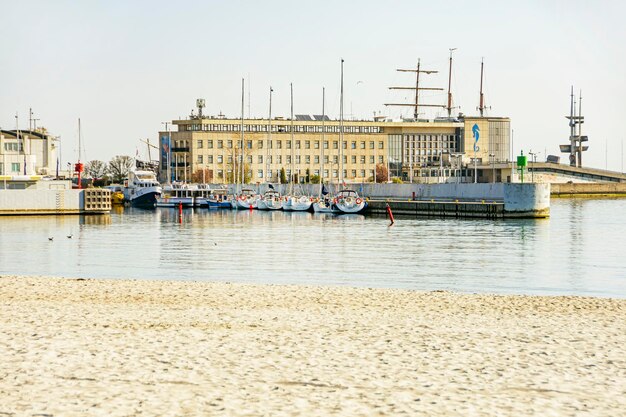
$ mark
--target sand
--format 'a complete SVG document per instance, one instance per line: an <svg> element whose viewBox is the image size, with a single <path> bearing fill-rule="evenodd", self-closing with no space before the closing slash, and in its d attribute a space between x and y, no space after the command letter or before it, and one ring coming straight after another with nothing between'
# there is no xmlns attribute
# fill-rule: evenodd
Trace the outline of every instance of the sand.
<svg viewBox="0 0 626 417"><path fill-rule="evenodd" d="M393 416L402 415L453 416L626 416L626 300L565 297L503 296L354 288L118 280L83 280L36 277L0 276L0 416L127 416L246 415L289 416L294 415Z"/></svg>

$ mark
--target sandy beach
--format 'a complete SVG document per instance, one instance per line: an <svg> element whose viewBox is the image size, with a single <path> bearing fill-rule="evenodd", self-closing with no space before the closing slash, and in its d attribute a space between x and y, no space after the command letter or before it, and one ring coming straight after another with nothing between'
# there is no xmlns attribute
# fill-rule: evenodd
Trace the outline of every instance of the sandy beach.
<svg viewBox="0 0 626 417"><path fill-rule="evenodd" d="M392 290L216 283L73 279L41 277L0 276L0 416L69 416L300 415L391 416L402 415L459 416L613 416L626 415L626 300L566 297L502 296Z"/></svg>

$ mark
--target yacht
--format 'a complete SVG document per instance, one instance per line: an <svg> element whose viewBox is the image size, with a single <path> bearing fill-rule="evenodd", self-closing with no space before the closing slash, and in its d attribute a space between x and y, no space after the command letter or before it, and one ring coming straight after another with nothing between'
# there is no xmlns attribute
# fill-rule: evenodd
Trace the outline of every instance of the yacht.
<svg viewBox="0 0 626 417"><path fill-rule="evenodd" d="M362 211L367 207L367 203L364 199L360 197L356 191L348 189L345 189L338 192L335 198L336 201L335 206L343 213L358 213Z"/></svg>
<svg viewBox="0 0 626 417"><path fill-rule="evenodd" d="M156 207L177 207L181 205L184 207L192 207L194 204L194 196L195 188L183 183L171 183L163 186L163 191L161 195L156 198Z"/></svg>
<svg viewBox="0 0 626 417"><path fill-rule="evenodd" d="M124 192L125 201L129 202L131 206L151 208L156 206L157 197L161 196L162 190L161 186L157 180L153 171L138 171L129 172L129 177L125 185Z"/></svg>

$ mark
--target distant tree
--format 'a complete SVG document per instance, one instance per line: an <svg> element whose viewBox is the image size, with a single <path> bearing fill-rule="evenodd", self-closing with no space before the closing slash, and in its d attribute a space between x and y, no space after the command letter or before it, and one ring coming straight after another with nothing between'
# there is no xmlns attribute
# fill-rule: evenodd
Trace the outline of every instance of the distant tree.
<svg viewBox="0 0 626 417"><path fill-rule="evenodd" d="M108 165L108 173L111 177L114 182L121 182L128 177L129 172L130 172L134 165L134 159L129 156L121 156L117 155L111 160Z"/></svg>
<svg viewBox="0 0 626 417"><path fill-rule="evenodd" d="M94 179L99 179L105 176L107 169L107 165L105 162L98 160L93 160L86 163L84 167L85 176L90 177Z"/></svg>
<svg viewBox="0 0 626 417"><path fill-rule="evenodd" d="M287 179L286 174L284 167L281 167L280 174L280 182L281 184L285 184L287 183Z"/></svg>
<svg viewBox="0 0 626 417"><path fill-rule="evenodd" d="M377 164L375 169L376 181L378 183L383 183L388 181L388 170L385 164Z"/></svg>
<svg viewBox="0 0 626 417"><path fill-rule="evenodd" d="M319 184L321 179L319 175L315 175L315 174L310 176L310 183L315 184Z"/></svg>
<svg viewBox="0 0 626 417"><path fill-rule="evenodd" d="M306 183L310 183L310 170L311 169L307 168L305 174L305 181Z"/></svg>
<svg viewBox="0 0 626 417"><path fill-rule="evenodd" d="M193 183L211 183L213 180L213 170L212 170L205 168L203 169L199 169L194 172L191 179Z"/></svg>

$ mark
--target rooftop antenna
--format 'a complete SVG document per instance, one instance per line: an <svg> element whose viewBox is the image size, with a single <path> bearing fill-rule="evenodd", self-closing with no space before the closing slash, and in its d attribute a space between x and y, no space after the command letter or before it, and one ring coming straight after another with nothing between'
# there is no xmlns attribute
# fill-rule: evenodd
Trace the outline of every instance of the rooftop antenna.
<svg viewBox="0 0 626 417"><path fill-rule="evenodd" d="M489 107L486 107L484 102L483 85L484 60L485 59L481 59L481 66L480 87L480 94L479 105L478 109L480 113L480 117L483 117L484 113L484 110Z"/></svg>
<svg viewBox="0 0 626 417"><path fill-rule="evenodd" d="M451 117L452 105L451 81L452 63L452 52L458 48L449 48L450 53L449 64L449 70L448 91L448 96L447 107L448 117Z"/></svg>
<svg viewBox="0 0 626 417"><path fill-rule="evenodd" d="M203 118L203 110L202 110L205 106L205 99L201 99L201 98L196 100L196 104L198 111L198 118L201 119ZM192 113L193 115L193 111L192 109Z"/></svg>
<svg viewBox="0 0 626 417"><path fill-rule="evenodd" d="M444 88L420 87L419 85L420 77L420 73L431 74L438 73L438 71L430 70L425 70L421 69L420 59L418 58L417 69L398 69L395 71L402 72L416 72L416 87L389 87L390 90L415 90L415 104L405 103L386 103L385 106L407 106L414 107L414 118L417 120L419 113L419 107L432 107L445 108L445 105L423 104L419 104L419 94L420 90L435 90L442 91Z"/></svg>

